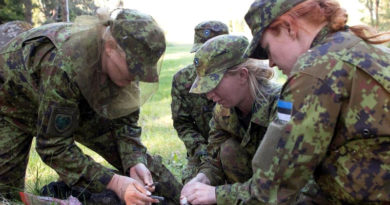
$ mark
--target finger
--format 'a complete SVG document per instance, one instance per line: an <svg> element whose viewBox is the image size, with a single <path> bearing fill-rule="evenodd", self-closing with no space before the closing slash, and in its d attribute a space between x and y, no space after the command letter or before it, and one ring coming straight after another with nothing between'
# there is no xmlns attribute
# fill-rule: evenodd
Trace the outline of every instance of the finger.
<svg viewBox="0 0 390 205"><path fill-rule="evenodd" d="M144 183L148 186L152 186L153 184L153 179L151 174L149 170L147 168L144 172Z"/></svg>
<svg viewBox="0 0 390 205"><path fill-rule="evenodd" d="M149 203L159 203L159 200L155 199L154 199L143 194L140 194L138 200L142 201L142 204Z"/></svg>
<svg viewBox="0 0 390 205"><path fill-rule="evenodd" d="M130 204L138 204L155 203L159 203L159 200L151 198L146 195L139 192L134 192L130 195L126 196L125 200L127 205L129 201Z"/></svg>
<svg viewBox="0 0 390 205"><path fill-rule="evenodd" d="M135 188L140 192L143 194L148 195L152 194L143 186L143 185L136 181L134 183Z"/></svg>
<svg viewBox="0 0 390 205"><path fill-rule="evenodd" d="M183 188L181 192L181 195L186 196L190 195L191 193L195 191L193 184L194 185L193 183L190 184L186 184Z"/></svg>
<svg viewBox="0 0 390 205"><path fill-rule="evenodd" d="M145 186L146 189L151 192L154 192L155 188L155 186Z"/></svg>
<svg viewBox="0 0 390 205"><path fill-rule="evenodd" d="M191 195L187 196L187 201L192 204L194 204L195 199L196 201L197 195L196 193L192 193L194 194L189 194Z"/></svg>

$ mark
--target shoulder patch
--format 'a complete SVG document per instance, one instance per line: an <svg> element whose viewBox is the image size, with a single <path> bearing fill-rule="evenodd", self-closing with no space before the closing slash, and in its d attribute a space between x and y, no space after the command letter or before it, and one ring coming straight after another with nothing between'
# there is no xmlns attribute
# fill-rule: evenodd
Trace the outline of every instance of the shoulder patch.
<svg viewBox="0 0 390 205"><path fill-rule="evenodd" d="M47 134L57 136L67 136L71 135L75 127L77 127L78 123L78 108L52 106L52 111L50 117L48 126L47 130Z"/></svg>
<svg viewBox="0 0 390 205"><path fill-rule="evenodd" d="M284 101L279 99L277 103L277 116L278 120L285 123L291 120L292 110L293 104L292 102Z"/></svg>

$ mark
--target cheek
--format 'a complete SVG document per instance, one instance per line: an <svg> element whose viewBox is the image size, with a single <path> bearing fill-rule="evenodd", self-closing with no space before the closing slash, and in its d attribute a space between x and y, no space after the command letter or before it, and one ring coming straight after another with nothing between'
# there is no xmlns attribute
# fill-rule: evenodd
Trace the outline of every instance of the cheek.
<svg viewBox="0 0 390 205"><path fill-rule="evenodd" d="M232 80L226 80L221 85L218 90L218 94L221 98L234 104L236 100L238 95L240 95L240 92L242 92L238 83Z"/></svg>

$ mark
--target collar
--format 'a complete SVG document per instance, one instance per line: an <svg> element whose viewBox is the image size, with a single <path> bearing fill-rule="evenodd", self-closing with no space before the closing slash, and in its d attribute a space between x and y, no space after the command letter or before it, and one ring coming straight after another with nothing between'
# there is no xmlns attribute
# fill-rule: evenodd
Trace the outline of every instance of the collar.
<svg viewBox="0 0 390 205"><path fill-rule="evenodd" d="M324 26L316 36L311 44L310 48L312 48L322 43L323 43L323 42L330 33L330 28L327 26L325 26L325 28Z"/></svg>

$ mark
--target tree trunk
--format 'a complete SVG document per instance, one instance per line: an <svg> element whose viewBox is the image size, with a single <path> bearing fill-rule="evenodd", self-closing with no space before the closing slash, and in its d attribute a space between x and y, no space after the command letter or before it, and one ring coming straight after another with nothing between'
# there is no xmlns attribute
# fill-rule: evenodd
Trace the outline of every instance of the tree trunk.
<svg viewBox="0 0 390 205"><path fill-rule="evenodd" d="M25 9L24 13L24 17L25 21L31 24L32 24L32 0L24 0L24 9Z"/></svg>
<svg viewBox="0 0 390 205"><path fill-rule="evenodd" d="M373 11L373 4L372 0L367 0L366 3L366 7L368 8L370 15L371 26L374 26L374 22Z"/></svg>
<svg viewBox="0 0 390 205"><path fill-rule="evenodd" d="M61 8L62 12L61 10L62 15L61 15L63 23L64 22L68 22L69 20L69 15L67 0L61 0Z"/></svg>
<svg viewBox="0 0 390 205"><path fill-rule="evenodd" d="M375 4L376 2L375 8L376 22L375 28L378 29L379 27L380 20L379 17L379 8L380 0L376 0Z"/></svg>

